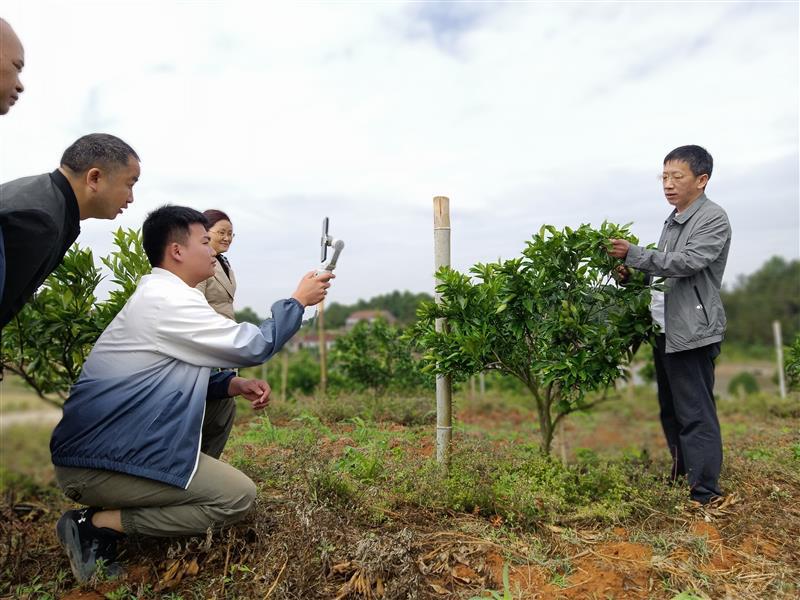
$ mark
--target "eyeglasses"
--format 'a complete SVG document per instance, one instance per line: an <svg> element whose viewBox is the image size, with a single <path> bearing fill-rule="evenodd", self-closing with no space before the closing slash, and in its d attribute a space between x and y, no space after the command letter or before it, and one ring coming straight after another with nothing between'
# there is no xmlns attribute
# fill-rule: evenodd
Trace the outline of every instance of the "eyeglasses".
<svg viewBox="0 0 800 600"><path fill-rule="evenodd" d="M680 173L669 174L661 173L656 176L657 181L664 183L671 179L673 183L677 183L686 177L684 174Z"/></svg>
<svg viewBox="0 0 800 600"><path fill-rule="evenodd" d="M227 237L231 239L231 240L235 238L235 234L231 231L220 231L212 229L208 231L221 238L225 238Z"/></svg>

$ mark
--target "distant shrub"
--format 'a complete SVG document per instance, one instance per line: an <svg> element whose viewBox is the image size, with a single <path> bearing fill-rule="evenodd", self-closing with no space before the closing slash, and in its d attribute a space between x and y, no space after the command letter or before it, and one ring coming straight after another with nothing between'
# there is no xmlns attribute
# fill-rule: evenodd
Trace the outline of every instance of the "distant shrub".
<svg viewBox="0 0 800 600"><path fill-rule="evenodd" d="M656 371L654 362L652 359L647 362L644 365L638 372L639 376L641 377L644 382L650 384L656 382Z"/></svg>
<svg viewBox="0 0 800 600"><path fill-rule="evenodd" d="M785 354L785 369L787 380L787 384L790 390L800 391L800 335L798 335L792 344L787 350Z"/></svg>
<svg viewBox="0 0 800 600"><path fill-rule="evenodd" d="M728 387L728 392L733 395L745 395L757 393L760 389L757 381L754 375L748 372L741 372L732 378Z"/></svg>
<svg viewBox="0 0 800 600"><path fill-rule="evenodd" d="M411 391L434 387L434 377L422 371L422 364L414 355L410 341L403 336L403 330L388 324L380 319L371 323L363 321L354 326L350 331L336 340L331 361L334 371L342 375L342 385L349 391L359 391L370 390L379 395L392 391L407 393Z"/></svg>

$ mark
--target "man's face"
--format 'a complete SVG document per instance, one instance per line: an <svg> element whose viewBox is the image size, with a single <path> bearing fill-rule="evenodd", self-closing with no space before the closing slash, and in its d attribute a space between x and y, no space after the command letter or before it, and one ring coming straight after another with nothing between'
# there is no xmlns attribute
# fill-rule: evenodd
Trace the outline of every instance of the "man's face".
<svg viewBox="0 0 800 600"><path fill-rule="evenodd" d="M21 42L8 24L0 20L0 116L8 113L12 105L16 103L24 89L23 85L20 79L20 74L24 66L24 52Z"/></svg>
<svg viewBox="0 0 800 600"><path fill-rule="evenodd" d="M703 191L708 180L708 175L704 174L697 176L693 174L688 163L678 160L665 163L662 175L662 183L665 196L668 202L681 212L687 208Z"/></svg>
<svg viewBox="0 0 800 600"><path fill-rule="evenodd" d="M190 233L185 244L181 244L182 248L183 266L188 280L193 281L195 285L213 276L216 264L215 253L210 244L210 235L202 224L190 224Z"/></svg>
<svg viewBox="0 0 800 600"><path fill-rule="evenodd" d="M97 218L114 219L133 201L133 188L140 175L140 164L133 156L129 156L126 166L113 168L109 171L97 168L90 169L88 176L91 186L95 192L93 200L93 213Z"/></svg>

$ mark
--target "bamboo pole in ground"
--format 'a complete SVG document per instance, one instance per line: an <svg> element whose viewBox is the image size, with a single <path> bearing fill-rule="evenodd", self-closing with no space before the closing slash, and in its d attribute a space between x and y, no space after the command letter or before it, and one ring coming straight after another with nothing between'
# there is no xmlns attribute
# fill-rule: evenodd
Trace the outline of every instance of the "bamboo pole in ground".
<svg viewBox="0 0 800 600"><path fill-rule="evenodd" d="M281 362L281 394L280 396L281 400L285 402L287 399L287 385L288 377L289 357L289 353L288 349L284 349L282 353Z"/></svg>
<svg viewBox="0 0 800 600"><path fill-rule="evenodd" d="M320 375L320 379L319 392L322 397L325 397L327 389L327 373L326 340L324 322L324 300L318 304L317 311L319 338Z"/></svg>
<svg viewBox="0 0 800 600"><path fill-rule="evenodd" d="M452 436L452 390L451 377L447 375L436 375L436 401L437 411L436 450L437 462L445 467L449 466L450 447ZM450 266L450 227L449 198L441 196L433 197L434 219L434 249L435 269L437 272L441 266ZM446 331L446 323L444 319L437 319L435 324L436 332ZM437 303L441 302L440 294L436 291L434 295Z"/></svg>
<svg viewBox="0 0 800 600"><path fill-rule="evenodd" d="M786 388L784 368L783 349L781 326L780 321L776 320L772 322L775 343L780 397L785 399L786 395Z"/></svg>

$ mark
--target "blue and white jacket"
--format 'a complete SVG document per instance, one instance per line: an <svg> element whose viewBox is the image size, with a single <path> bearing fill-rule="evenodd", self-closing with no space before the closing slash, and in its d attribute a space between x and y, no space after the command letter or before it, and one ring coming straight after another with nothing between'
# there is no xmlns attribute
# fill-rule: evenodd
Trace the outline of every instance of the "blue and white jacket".
<svg viewBox="0 0 800 600"><path fill-rule="evenodd" d="M300 328L303 306L294 299L281 300L272 305L272 317L258 326L247 323L238 324L220 315L210 307L202 293L169 271L155 267L150 275L144 276L124 307L99 337L65 403L63 417L55 429L50 444L53 464L60 466L111 470L187 488L198 466L206 398L220 395L214 387L227 387L229 376L209 378L212 367L241 367L262 364L280 349Z"/></svg>

